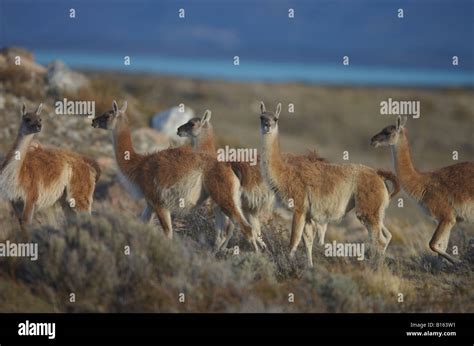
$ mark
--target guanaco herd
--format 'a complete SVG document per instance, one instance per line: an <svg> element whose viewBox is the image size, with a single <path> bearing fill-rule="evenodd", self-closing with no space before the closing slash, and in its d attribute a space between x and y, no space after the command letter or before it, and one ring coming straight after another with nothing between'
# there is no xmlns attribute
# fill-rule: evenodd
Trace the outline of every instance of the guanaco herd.
<svg viewBox="0 0 474 346"><path fill-rule="evenodd" d="M245 162L222 162L217 159L215 138L209 109L202 118L193 118L177 129L178 136L191 138L191 145L172 148L149 154L137 153L133 146L126 110L126 101L121 107L114 101L111 110L93 119L92 127L111 131L119 178L131 194L147 201L140 218L142 222L150 222L155 213L168 239L173 237L172 215L185 213L210 198L213 204L215 232L214 251L225 249L237 225L256 252L266 248L262 235L260 221L263 212L271 210L275 202L288 208L292 214L290 246L290 258L293 258L302 238L305 244L308 266L313 267L312 252L314 238L323 245L328 222L338 222L353 208L360 223L367 229L371 242L384 254L392 236L384 223L385 211L391 199L401 188L420 205L423 211L437 222L437 227L429 244L430 248L452 264L460 261L446 251L451 230L457 222L474 222L474 162L463 162L429 172L420 172L414 166L411 158L406 125L407 117L397 116L395 125L388 126L371 138L373 147L390 146L396 175L388 171L378 170L359 164L335 164L319 157L313 151L303 156L280 152L279 119L282 107L279 103L274 113L265 109L264 102L260 104L261 155L258 159L259 165L253 166ZM31 224L35 212L50 207L58 201L66 212L74 211L91 213L94 189L101 173L99 166L95 160L68 150L43 146L33 138L42 128L41 103L34 112L28 112L23 103L18 135L0 167L0 192L11 204L23 231Z"/></svg>

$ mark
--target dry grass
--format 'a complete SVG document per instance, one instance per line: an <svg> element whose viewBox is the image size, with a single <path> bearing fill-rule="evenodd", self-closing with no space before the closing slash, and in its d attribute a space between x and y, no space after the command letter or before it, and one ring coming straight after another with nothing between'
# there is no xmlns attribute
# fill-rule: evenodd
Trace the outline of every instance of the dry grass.
<svg viewBox="0 0 474 346"><path fill-rule="evenodd" d="M380 102L388 99L421 101L421 118L408 123L410 138L414 159L420 169L427 169L452 164L452 150L460 151L460 160L471 160L474 156L474 143L469 139L474 131L474 91L470 89L426 89L381 87L319 86L297 83L246 83L204 80L146 75L89 72L90 78L107 80L137 100L137 106L145 118L136 117L133 122L138 126L147 121L154 113L182 103L194 109L199 116L207 109L212 109L212 121L221 145L229 144L255 148L260 148L258 112L260 99L264 101L270 110L279 102L283 102L283 113L280 119L283 149L292 152L304 152L308 149L314 149L332 161L342 162L343 151L348 150L350 154L350 161L382 167L391 168L391 158L388 150L371 148L369 143L372 136L390 123L394 123L394 116L380 115ZM286 111L289 102L295 105L295 111L292 115Z"/></svg>
<svg viewBox="0 0 474 346"><path fill-rule="evenodd" d="M261 255L250 253L250 247L239 233L231 240L230 247L239 246L241 254L221 253L215 256L210 252L214 235L209 207L202 207L183 219L174 220L176 235L172 243L165 239L158 225L146 226L136 220L142 204L131 200L118 183L113 168L105 171L96 191L93 216L67 220L42 214L30 232L33 240L39 244L40 255L38 260L4 258L0 263L0 312L49 311L170 312L470 312L474 310L472 296L474 252L472 246L472 226L455 227L449 246L458 246L463 264L455 267L444 264L427 247L434 227L405 196L405 208L398 208L394 201L387 212L386 224L394 236L385 260L373 258L362 261L345 258L327 258L319 246L314 249L315 269L305 269L306 260L302 245L294 262L288 260L289 222L276 217L264 226L264 236L269 249ZM296 114L282 114L282 145L285 151L303 152L307 149L315 149L332 161L342 162L342 150L350 150L350 161L370 164L377 167L390 167L390 154L385 150L374 150L368 146L369 138L392 120L379 115L379 102L388 98L421 100L422 119L409 124L414 157L418 166L423 169L451 164L451 150L459 150L461 159L472 160L474 153L473 134L474 103L473 90L437 90L374 88L328 87L295 84L236 83L138 75L121 75L106 73L88 73L92 86L74 95L47 95L40 84L29 84L32 78L3 70L0 80L6 91L6 107L0 118L0 125L11 130L0 133L0 148L4 151L13 140L18 99L22 95L31 103L45 102L47 111L51 112L53 101L60 98L95 100L97 113L109 108L113 99L128 99L132 126L137 127L147 124L150 115L183 102L199 113L209 107L213 112L212 121L219 137L219 145L230 144L258 148L258 102L263 99L271 109L278 101L295 103ZM47 120L47 130L38 137L44 143L67 147L96 156L113 156L108 133L92 130L84 120L50 116ZM330 225L326 241L366 242L368 233L350 215L339 225ZM0 240L18 238L18 226L6 204L0 202ZM76 293L76 303L69 303L70 292ZM181 291L187 296L184 304L178 300ZM130 255L123 254L126 245L132 250ZM287 301L290 293L294 294L294 303ZM400 292L405 300L398 301Z"/></svg>
<svg viewBox="0 0 474 346"><path fill-rule="evenodd" d="M464 264L454 267L440 262L426 247L426 238L432 230L428 223L411 231L424 236L412 237L412 243L390 246L386 260L370 258L363 261L347 258L327 258L320 247L315 247L315 269L305 269L305 254L302 248L293 263L287 257L289 223L277 217L264 227L265 240L269 247L268 251L260 255L252 253L248 244L238 233L232 240L229 248L240 247L238 256L231 251L215 255L211 253L214 234L208 207L202 207L184 218L175 220L175 239L171 242L165 238L159 226L140 224L135 216L139 208L131 205L112 207L108 199L97 197L94 216L81 215L74 219L45 223L46 214L38 216L38 222L31 232L33 242L38 243L40 253L38 260L4 258L0 267L0 298L0 311L141 312L418 312L469 312L474 308L470 290L473 280L473 254L468 245L468 238L457 228L453 235L452 244L459 244ZM340 226L328 230L328 242L337 236L362 242L366 241L365 231L352 227L350 218ZM17 223L9 214L5 204L1 210L3 228L1 239L19 239ZM69 302L69 293L76 293L76 303ZM179 301L179 293L185 293L185 303ZM124 253L126 245L130 247L130 256ZM294 295L294 302L288 302L289 293ZM404 302L398 302L400 292Z"/></svg>
<svg viewBox="0 0 474 346"><path fill-rule="evenodd" d="M10 64L0 69L0 81L4 86L6 93L10 93L21 96L31 100L41 99L46 96L45 85L43 76L38 74L33 73L26 70L21 66Z"/></svg>
<svg viewBox="0 0 474 346"><path fill-rule="evenodd" d="M110 81L106 80L96 79L92 79L89 87L85 87L74 93L63 93L57 97L60 101L64 98L74 101L81 101L85 100L90 101L94 101L96 109L96 114L100 114L110 109L113 101L118 98L122 98L124 95L123 91L117 86Z"/></svg>

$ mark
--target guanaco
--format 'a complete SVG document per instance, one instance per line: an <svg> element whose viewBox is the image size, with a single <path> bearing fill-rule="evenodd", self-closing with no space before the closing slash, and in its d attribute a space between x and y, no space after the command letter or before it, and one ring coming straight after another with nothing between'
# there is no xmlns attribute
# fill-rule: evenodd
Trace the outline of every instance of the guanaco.
<svg viewBox="0 0 474 346"><path fill-rule="evenodd" d="M157 216L166 236L172 238L172 231L171 213L182 213L197 205L201 204L210 196L222 213L238 225L246 238L252 245L257 253L259 249L252 228L243 215L240 204L240 185L239 181L228 164L219 162L213 157L205 153L197 153L186 147L171 148L150 154L142 154L135 151L132 143L130 130L126 113L127 103L120 109L114 100L112 109L94 119L91 126L112 131L113 143L116 161L122 181L135 196L146 200L146 206L141 216L142 221L149 222L154 211Z"/></svg>
<svg viewBox="0 0 474 346"><path fill-rule="evenodd" d="M371 143L374 147L385 146L390 146L392 151L392 157L394 168L404 191L419 204L424 213L437 222L437 227L429 243L430 249L453 264L461 261L446 252L451 231L454 225L459 222L474 222L474 162L463 162L427 172L421 172L416 169L412 161L408 137L408 132L405 126L408 116L398 116L395 125L388 126L372 137Z"/></svg>
<svg viewBox="0 0 474 346"><path fill-rule="evenodd" d="M230 162L234 171L239 176L242 186L242 208L246 217L250 222L256 232L259 239L262 240L261 228L259 217L262 212L271 208L274 204L274 194L264 180L261 174L260 164L252 166L247 162ZM178 128L177 134L182 137L190 137L192 146L195 150L207 152L215 156L216 152L215 138L213 128L210 121L211 117L211 111L207 109L202 118L196 117L190 120ZM316 224L309 222L305 224L304 240L308 247L308 252L312 254L312 247L315 236L314 231L316 227L319 245L323 245L327 228L327 224ZM224 247L232 236L232 228L226 228L226 235L223 237ZM315 152L311 152L307 155L307 159L317 161L324 161ZM294 161L298 156L285 153L283 155L285 160ZM312 266L312 256L309 257L310 266ZM221 216L217 215L215 220L221 220ZM260 163L260 158L257 156L257 162Z"/></svg>
<svg viewBox="0 0 474 346"><path fill-rule="evenodd" d="M246 162L230 162L233 171L239 178L241 185L241 199L242 209L246 218L250 223L256 234L259 243L263 247L265 247L261 232L261 227L259 217L260 213L271 208L274 199L273 194L264 182L261 176L258 164L253 166ZM190 138L193 149L198 151L205 152L216 158L217 155L214 132L213 127L210 121L212 112L210 110L206 110L202 118L196 117L191 119L177 129L177 134L181 137L186 137ZM228 223L225 216L218 213L215 215L217 224L216 228L218 232L216 248L225 248L232 236L233 232L233 225ZM226 230L221 234L222 229Z"/></svg>
<svg viewBox="0 0 474 346"><path fill-rule="evenodd" d="M293 220L291 229L290 252L290 258L293 258L303 235L305 224L311 222L322 224L330 222L339 222L346 213L355 208L357 218L367 229L369 233L369 238L382 248L384 254L392 235L383 223L384 215L390 199L399 189L397 178L392 173L375 169L359 164L335 164L322 161L311 160L306 156L298 156L291 160L284 160L280 150L278 121L281 111L281 102L277 107L275 112L267 111L263 102L261 102L260 118L262 145L262 159L261 164L263 175L271 188L282 201L292 201ZM392 181L393 190L390 194L384 180ZM308 262L311 254L307 245Z"/></svg>
<svg viewBox="0 0 474 346"><path fill-rule="evenodd" d="M83 211L91 213L95 185L100 176L100 168L94 160L67 150L51 147L44 147L34 140L34 135L42 130L42 122L41 113L43 105L39 105L35 112L28 112L24 103L21 112L21 124L15 141L0 167L0 192L11 204L18 218L22 229L31 224L35 212L50 207L61 199L63 207L68 206L77 212Z"/></svg>

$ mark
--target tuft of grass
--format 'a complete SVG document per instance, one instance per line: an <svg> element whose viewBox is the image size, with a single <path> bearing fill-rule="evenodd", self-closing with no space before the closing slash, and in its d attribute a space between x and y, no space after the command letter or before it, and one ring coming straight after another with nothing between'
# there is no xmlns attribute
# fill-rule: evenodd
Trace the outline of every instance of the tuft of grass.
<svg viewBox="0 0 474 346"><path fill-rule="evenodd" d="M31 100L40 100L44 98L46 94L45 84L43 76L26 70L21 65L9 64L0 69L0 84L3 84L5 92L24 97Z"/></svg>
<svg viewBox="0 0 474 346"><path fill-rule="evenodd" d="M265 225L263 230L269 250L261 254L254 254L237 229L230 246L240 246L238 255L231 251L216 256L212 252L213 229L210 207L206 206L174 220L176 232L172 241L166 238L157 224L143 225L130 210L117 211L105 197L96 203L94 216L78 215L71 219L58 221L57 226L42 222L31 229L31 241L39 245L39 257L36 262L25 258L5 258L0 266L0 298L0 311L133 312L401 312L428 311L463 312L472 310L469 285L473 278L472 263L468 257L466 263L459 267L443 265L432 254L410 255L410 251L397 249L405 255L378 260L360 261L348 258L329 258L324 256L323 248L315 245L314 254L315 269L305 268L306 260L304 250L298 251L296 261L290 261L287 255L288 233L286 221L276 218ZM16 219L3 233L2 239L19 239ZM467 248L468 239L457 235L452 240ZM0 215L6 215L8 208L2 206ZM185 302L179 302L180 294L184 294ZM75 302L70 302L71 293L75 294ZM399 302L399 293L403 294L403 302Z"/></svg>
<svg viewBox="0 0 474 346"><path fill-rule="evenodd" d="M92 79L89 86L79 89L76 93L64 92L60 95L58 95L58 99L62 100L64 98L74 101L95 101L96 114L100 114L110 109L113 101L116 100L120 100L124 95L123 91L110 81L101 79Z"/></svg>

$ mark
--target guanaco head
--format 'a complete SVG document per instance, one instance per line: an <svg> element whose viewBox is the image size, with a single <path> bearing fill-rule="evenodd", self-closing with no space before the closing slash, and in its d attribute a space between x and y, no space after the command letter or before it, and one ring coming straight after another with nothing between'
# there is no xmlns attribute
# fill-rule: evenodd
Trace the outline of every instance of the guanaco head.
<svg viewBox="0 0 474 346"><path fill-rule="evenodd" d="M280 102L277 106L275 113L268 111L266 111L265 106L263 102L262 101L260 106L261 112L260 116L261 126L261 131L263 135L269 134L275 132L278 128L278 119L281 112L281 110L282 106Z"/></svg>
<svg viewBox="0 0 474 346"><path fill-rule="evenodd" d="M92 127L97 128L108 130L112 130L116 127L117 119L122 116L123 116L127 108L127 102L126 100L120 110L117 103L114 99L112 106L112 109L107 111L101 115L94 118L92 122Z"/></svg>
<svg viewBox="0 0 474 346"><path fill-rule="evenodd" d="M181 137L188 137L195 138L199 136L205 128L210 126L211 110L206 110L202 118L196 117L191 119L186 123L177 128L177 135Z"/></svg>
<svg viewBox="0 0 474 346"><path fill-rule="evenodd" d="M39 105L35 112L28 112L25 104L23 102L21 112L22 117L22 121L20 126L20 130L21 134L26 135L37 133L41 131L42 127L42 120L40 114L44 105L40 104Z"/></svg>
<svg viewBox="0 0 474 346"><path fill-rule="evenodd" d="M399 115L396 120L396 125L390 125L386 127L381 131L372 137L371 141L371 145L375 147L384 146L389 146L396 145L398 142L400 133L405 125L407 120L407 116L402 117Z"/></svg>

